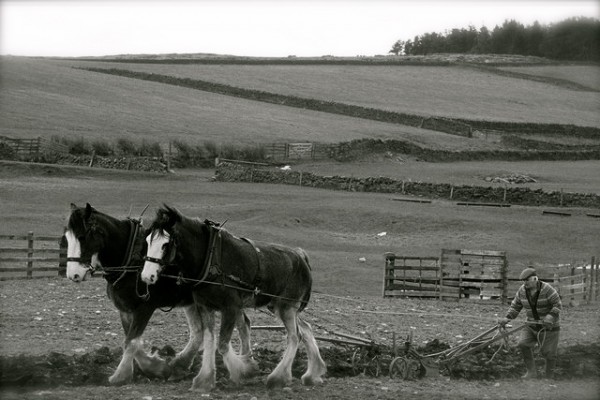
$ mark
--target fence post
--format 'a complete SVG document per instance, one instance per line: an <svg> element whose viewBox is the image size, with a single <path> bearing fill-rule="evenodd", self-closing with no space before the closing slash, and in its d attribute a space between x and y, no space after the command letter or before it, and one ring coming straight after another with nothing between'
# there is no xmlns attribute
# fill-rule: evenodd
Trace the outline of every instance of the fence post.
<svg viewBox="0 0 600 400"><path fill-rule="evenodd" d="M32 278L33 259L34 245L34 239L33 235L34 235L32 231L29 231L27 237L28 246L27 249L27 268L26 272L27 274L27 278L30 279Z"/></svg>
<svg viewBox="0 0 600 400"><path fill-rule="evenodd" d="M438 267L439 273L439 277L440 291L439 300L443 300L443 292L444 286L443 269L442 254L439 259L439 263Z"/></svg>
<svg viewBox="0 0 600 400"><path fill-rule="evenodd" d="M453 199L454 186L452 185L451 184L450 199Z"/></svg>
<svg viewBox="0 0 600 400"><path fill-rule="evenodd" d="M90 164L89 162L89 167L92 167L93 165L96 153L95 150L93 150L91 155Z"/></svg>
<svg viewBox="0 0 600 400"><path fill-rule="evenodd" d="M593 267L594 272L594 278L592 279L594 287L594 293L593 291L594 298L594 302L598 300L598 293L600 288L598 284L598 270L600 267L600 260L596 261L596 265L591 266Z"/></svg>
<svg viewBox="0 0 600 400"><path fill-rule="evenodd" d="M67 243L66 237L63 235L60 240L59 245L59 257L58 276L61 277L65 277L66 275L66 268L67 248L68 244Z"/></svg>
<svg viewBox="0 0 600 400"><path fill-rule="evenodd" d="M395 254L391 252L387 252L383 255L385 255L385 263L383 281L382 293L382 297L386 297L385 295L386 289L390 280L393 282L395 262Z"/></svg>
<svg viewBox="0 0 600 400"><path fill-rule="evenodd" d="M501 299L501 304L504 304L503 305L507 303L508 295L508 262L505 256L503 263L501 267L502 268L501 273L502 290Z"/></svg>
<svg viewBox="0 0 600 400"><path fill-rule="evenodd" d="M573 278L575 274L575 267L573 262L571 265L571 274L570 272L571 277L572 277L570 281L571 285L570 293L571 295L571 302L575 302L576 301L574 293L573 285L575 284L575 280Z"/></svg>

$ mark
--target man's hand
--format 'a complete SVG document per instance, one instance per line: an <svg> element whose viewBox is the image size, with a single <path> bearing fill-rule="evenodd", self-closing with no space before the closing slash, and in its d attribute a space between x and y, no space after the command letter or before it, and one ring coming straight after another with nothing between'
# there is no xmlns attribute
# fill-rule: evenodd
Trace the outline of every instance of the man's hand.
<svg viewBox="0 0 600 400"><path fill-rule="evenodd" d="M545 316L543 320L543 325L545 329L553 328L555 320L553 316L549 314Z"/></svg>
<svg viewBox="0 0 600 400"><path fill-rule="evenodd" d="M510 321L512 321L508 318L504 317L505 318L499 318L497 321L498 325L502 327L503 327Z"/></svg>

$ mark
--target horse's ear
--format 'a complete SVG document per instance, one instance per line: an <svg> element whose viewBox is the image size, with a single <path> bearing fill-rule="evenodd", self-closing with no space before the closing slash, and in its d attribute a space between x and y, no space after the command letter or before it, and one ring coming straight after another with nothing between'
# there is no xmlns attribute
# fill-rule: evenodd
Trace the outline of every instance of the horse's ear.
<svg viewBox="0 0 600 400"><path fill-rule="evenodd" d="M92 206L88 203L86 203L85 211L84 215L85 219L89 219L91 215L93 210L94 210Z"/></svg>
<svg viewBox="0 0 600 400"><path fill-rule="evenodd" d="M72 211L76 210L77 209L79 208L73 203L71 203L70 206Z"/></svg>

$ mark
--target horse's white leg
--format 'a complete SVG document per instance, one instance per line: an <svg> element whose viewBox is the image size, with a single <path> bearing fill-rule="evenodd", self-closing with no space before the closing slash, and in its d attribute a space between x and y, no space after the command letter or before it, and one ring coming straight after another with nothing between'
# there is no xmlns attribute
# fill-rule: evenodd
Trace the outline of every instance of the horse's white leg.
<svg viewBox="0 0 600 400"><path fill-rule="evenodd" d="M291 369L298 347L299 341L297 323L296 324L297 314L296 309L287 308L278 310L278 314L282 321L287 331L287 346L281 361L267 378L267 388L274 388L283 387L289 383L292 378Z"/></svg>
<svg viewBox="0 0 600 400"><path fill-rule="evenodd" d="M124 341L122 358L115 372L109 378L110 383L116 385L127 383L133 378L133 361L135 357L139 352L141 348L142 342L140 338L148 322L155 309L147 308L138 308L135 313L131 313L120 311L121 322L126 336Z"/></svg>
<svg viewBox="0 0 600 400"><path fill-rule="evenodd" d="M170 362L170 366L173 368L173 372L169 379L172 380L178 380L183 378L191 366L196 355L202 345L203 333L202 319L196 306L194 304L183 307L188 324L189 334L189 339L184 349Z"/></svg>
<svg viewBox="0 0 600 400"><path fill-rule="evenodd" d="M298 317L297 320L298 326L300 331L301 339L305 345L307 350L308 365L306 373L301 378L303 385L314 385L323 382L321 376L325 374L327 370L325 363L321 357L320 352L313 334L312 329L309 323L303 320Z"/></svg>
<svg viewBox="0 0 600 400"><path fill-rule="evenodd" d="M202 359L202 365L200 370L196 377L193 380L191 390L205 392L209 392L214 388L216 383L215 342L215 324L214 313L203 308L198 310L201 316L203 329L203 345L204 349Z"/></svg>
<svg viewBox="0 0 600 400"><path fill-rule="evenodd" d="M120 362L117 368L113 374L109 378L109 383L116 385L124 384L128 382L133 378L133 374L134 370L133 365L134 356L136 352L140 346L140 339L136 338L125 343L122 357Z"/></svg>

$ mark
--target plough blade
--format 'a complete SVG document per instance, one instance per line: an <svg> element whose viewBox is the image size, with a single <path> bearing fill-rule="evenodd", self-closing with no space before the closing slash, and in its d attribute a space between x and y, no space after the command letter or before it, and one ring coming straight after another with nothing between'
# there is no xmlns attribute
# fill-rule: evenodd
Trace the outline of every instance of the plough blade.
<svg viewBox="0 0 600 400"><path fill-rule="evenodd" d="M438 377L440 374L440 369L438 364L432 360L427 358L424 358L420 360L420 361L425 370L425 374L424 377Z"/></svg>

